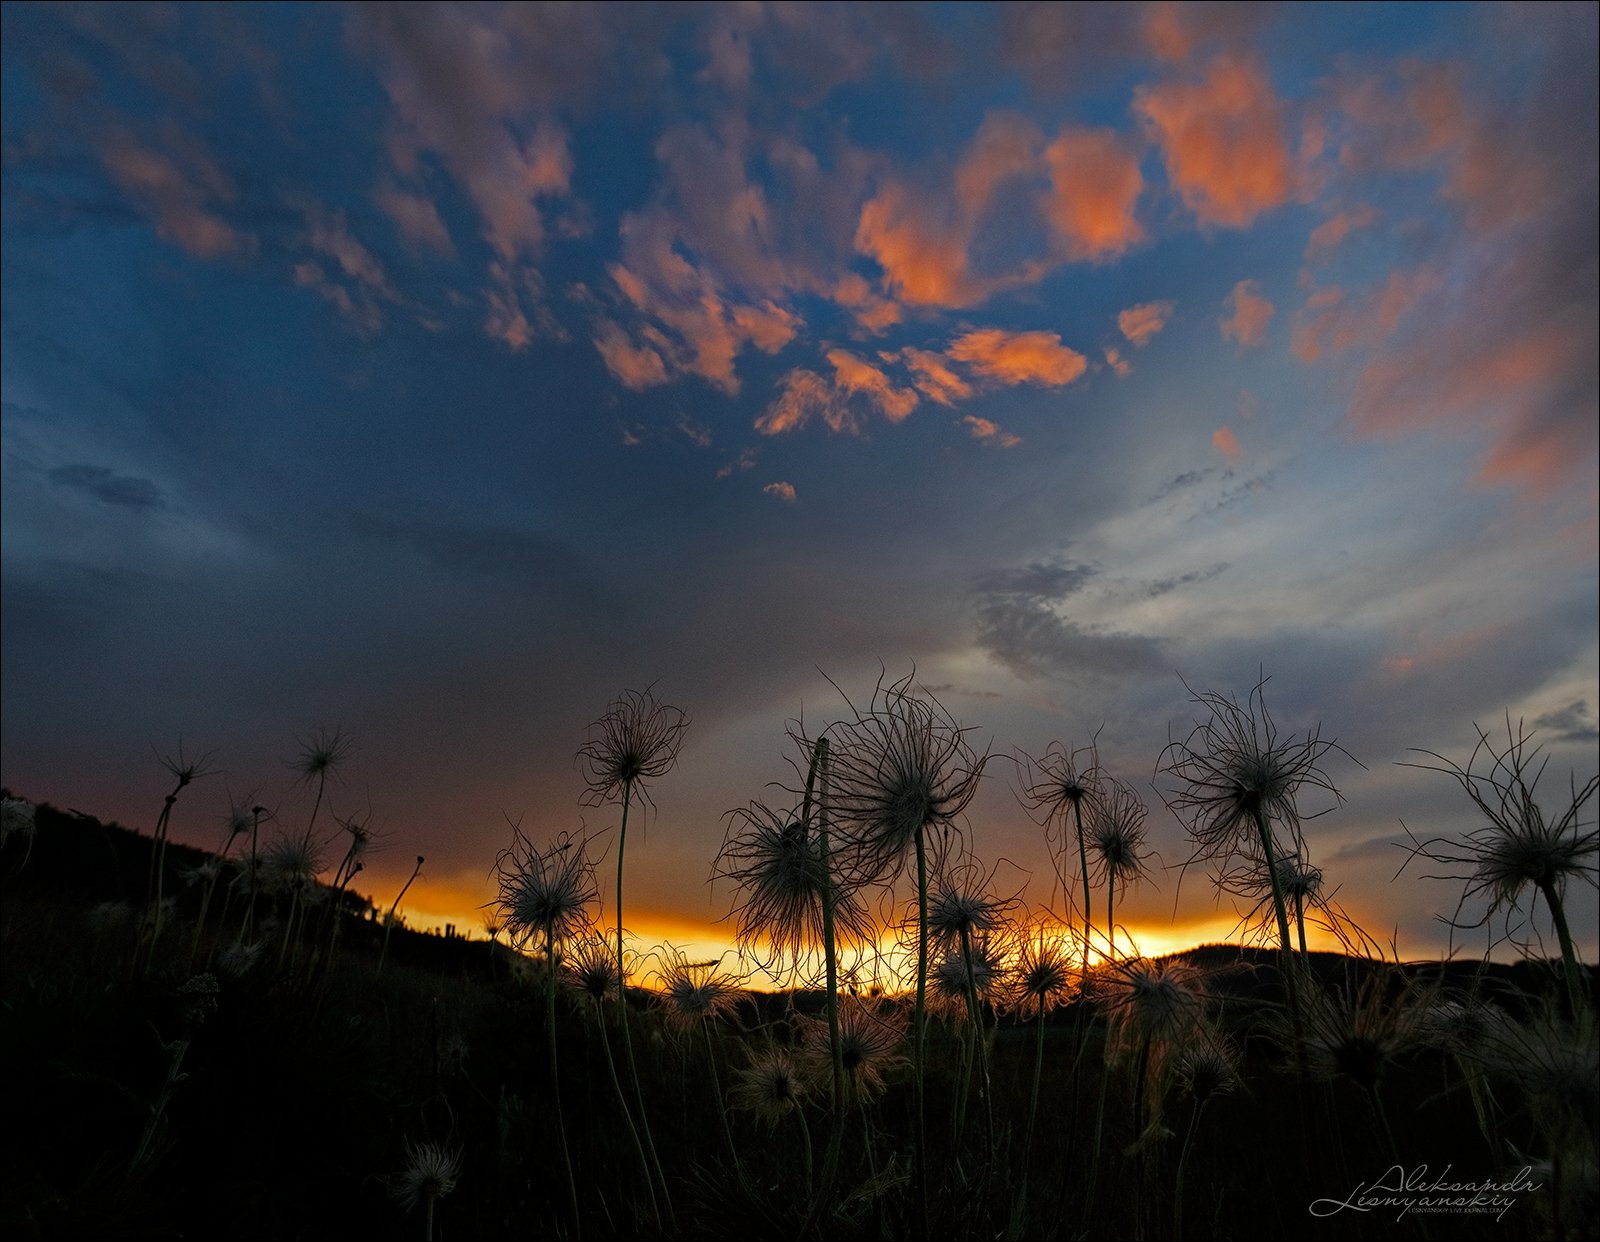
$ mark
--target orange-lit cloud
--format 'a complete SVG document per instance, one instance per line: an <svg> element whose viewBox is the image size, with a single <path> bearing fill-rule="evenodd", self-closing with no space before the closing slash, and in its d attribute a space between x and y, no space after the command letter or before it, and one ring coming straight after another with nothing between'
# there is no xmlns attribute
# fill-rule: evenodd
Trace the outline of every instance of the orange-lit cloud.
<svg viewBox="0 0 1600 1242"><path fill-rule="evenodd" d="M1264 343L1267 327L1275 312L1274 304L1261 294L1259 281L1241 279L1234 287L1226 304L1231 306L1231 314L1219 320L1223 338L1236 340L1241 350L1259 346Z"/></svg>
<svg viewBox="0 0 1600 1242"><path fill-rule="evenodd" d="M1185 17L1184 6L1170 0L1157 0L1147 6L1144 13L1143 32L1145 40L1153 54L1161 60L1179 62L1187 59L1194 44L1194 33Z"/></svg>
<svg viewBox="0 0 1600 1242"><path fill-rule="evenodd" d="M814 417L820 417L833 432L854 432L858 430L858 420L830 382L816 372L796 367L786 374L780 382L778 394L754 422L755 429L763 435L774 436L801 428Z"/></svg>
<svg viewBox="0 0 1600 1242"><path fill-rule="evenodd" d="M1104 355L1107 363L1118 377L1126 378L1132 371L1132 366L1116 347L1108 346L1104 348Z"/></svg>
<svg viewBox="0 0 1600 1242"><path fill-rule="evenodd" d="M392 221L403 240L415 249L429 249L445 255L454 255L455 249L451 237L433 201L424 194L403 189L386 181L373 192L373 203Z"/></svg>
<svg viewBox="0 0 1600 1242"><path fill-rule="evenodd" d="M892 422L901 422L914 411L919 401L917 393L909 389L895 387L884 372L845 350L836 348L827 352L827 359L834 369L836 386L844 395L863 394Z"/></svg>
<svg viewBox="0 0 1600 1242"><path fill-rule="evenodd" d="M1222 455L1230 461L1237 460L1241 452L1241 447L1235 433L1225 425L1216 429L1212 436L1212 444Z"/></svg>
<svg viewBox="0 0 1600 1242"><path fill-rule="evenodd" d="M768 354L776 354L793 339L803 323L799 316L767 300L759 306L751 305L734 306L731 312L733 322L755 347Z"/></svg>
<svg viewBox="0 0 1600 1242"><path fill-rule="evenodd" d="M1013 447L1021 443L1020 437L1002 430L999 425L989 419L967 414L962 421L973 438L1008 448Z"/></svg>
<svg viewBox="0 0 1600 1242"><path fill-rule="evenodd" d="M960 307L981 299L987 291L968 277L965 239L952 229L938 229L924 219L916 197L898 185L890 185L863 206L856 238L857 249L875 260L883 269L885 282L898 300L913 305Z"/></svg>
<svg viewBox="0 0 1600 1242"><path fill-rule="evenodd" d="M786 503L794 503L797 498L796 489L788 481L777 481L763 486L762 491L766 494L773 496Z"/></svg>
<svg viewBox="0 0 1600 1242"><path fill-rule="evenodd" d="M1081 376L1087 367L1087 360L1081 353L1061 344L1059 334L1041 331L1013 333L998 329L979 329L967 333L952 343L947 352L948 356L967 365L980 375L1008 384L1030 383L1054 387L1069 384Z"/></svg>
<svg viewBox="0 0 1600 1242"><path fill-rule="evenodd" d="M1593 357L1594 335L1580 323L1554 323L1533 327L1502 340L1478 342L1471 330L1456 326L1377 359L1362 372L1350 410L1351 423L1363 434L1403 435L1437 422L1489 431L1492 439L1478 478L1486 484L1510 483L1546 493L1567 482L1587 476L1592 486L1596 436L1592 405L1587 411L1562 398L1581 359Z"/></svg>
<svg viewBox="0 0 1600 1242"><path fill-rule="evenodd" d="M1351 233L1371 226L1380 219L1381 213L1369 204L1363 204L1349 211L1341 211L1320 223L1310 234L1304 257L1309 262L1325 259L1330 253L1338 248Z"/></svg>
<svg viewBox="0 0 1600 1242"><path fill-rule="evenodd" d="M1162 152L1171 183L1202 224L1244 228L1265 211L1287 202L1294 193L1295 178L1285 137L1280 103L1263 66L1253 57L1226 52L1213 59L1200 81L1174 81L1138 89L1133 108L1143 118Z"/></svg>
<svg viewBox="0 0 1600 1242"><path fill-rule="evenodd" d="M665 363L660 354L647 345L635 345L620 326L610 320L603 320L600 324L594 344L612 375L627 388L637 391L665 383L668 377Z"/></svg>
<svg viewBox="0 0 1600 1242"><path fill-rule="evenodd" d="M899 358L911 372L913 385L925 396L938 403L947 406L970 396L972 389L970 384L949 367L943 355L911 347L900 350ZM896 355L879 355L887 362Z"/></svg>
<svg viewBox="0 0 1600 1242"><path fill-rule="evenodd" d="M735 368L739 353L749 345L768 353L778 353L798 334L804 323L795 312L771 299L753 303L728 297L711 271L686 259L675 246L676 224L662 212L652 211L625 216L622 227L624 259L607 267L618 292L647 322L633 334L649 338L649 347L659 357L667 376L686 374L699 376L727 394L736 394L741 386ZM607 349L620 358L613 335ZM636 366L629 373L643 376Z"/></svg>
<svg viewBox="0 0 1600 1242"><path fill-rule="evenodd" d="M490 287L483 290L489 310L483 326L488 336L503 343L514 352L520 352L530 345L536 334L533 325L514 290L505 287L497 288Z"/></svg>
<svg viewBox="0 0 1600 1242"><path fill-rule="evenodd" d="M1144 183L1137 154L1127 149L1110 129L1064 129L1044 151L1052 185L1048 208L1049 220L1070 260L1103 260L1118 256L1144 239L1144 232L1134 214Z"/></svg>
<svg viewBox="0 0 1600 1242"><path fill-rule="evenodd" d="M114 182L154 224L157 235L200 259L218 259L252 250L254 238L232 226L217 213L217 207L237 200L237 190L231 178L218 166L198 141L171 127L166 135L167 152L143 144L129 131L110 132L95 144L96 154Z"/></svg>
<svg viewBox="0 0 1600 1242"><path fill-rule="evenodd" d="M1169 300L1144 303L1125 309L1118 314L1118 326L1125 338L1137 347L1145 346L1164 329L1175 308L1175 302Z"/></svg>
<svg viewBox="0 0 1600 1242"><path fill-rule="evenodd" d="M1304 362L1315 362L1325 354L1339 353L1358 345L1373 345L1395 331L1402 317L1439 284L1439 274L1428 267L1393 272L1384 285L1350 301L1340 286L1328 286L1314 291L1296 317L1291 343L1292 352Z"/></svg>
<svg viewBox="0 0 1600 1242"><path fill-rule="evenodd" d="M855 237L855 250L874 259L883 270L883 282L896 299L910 305L952 307L970 306L1001 289L1033 282L1052 264L1044 257L1021 261L999 272L980 274L971 269L971 251L997 194L1010 182L1038 175L1042 137L1033 123L1007 111L988 115L954 171L948 193L917 191L899 181L891 181L861 207Z"/></svg>
<svg viewBox="0 0 1600 1242"><path fill-rule="evenodd" d="M849 271L834 285L833 298L838 304L850 311L858 323L870 332L877 333L900 321L902 312L896 303L877 295L863 276Z"/></svg>
<svg viewBox="0 0 1600 1242"><path fill-rule="evenodd" d="M1438 160L1461 147L1468 134L1470 126L1459 66L1404 62L1391 73L1351 75L1334 82L1333 99L1340 127L1339 160L1348 169L1414 169Z"/></svg>

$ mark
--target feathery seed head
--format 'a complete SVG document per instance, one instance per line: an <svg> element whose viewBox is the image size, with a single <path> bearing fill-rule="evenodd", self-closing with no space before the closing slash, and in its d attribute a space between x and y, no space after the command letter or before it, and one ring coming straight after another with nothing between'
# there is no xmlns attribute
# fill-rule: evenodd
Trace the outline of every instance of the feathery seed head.
<svg viewBox="0 0 1600 1242"><path fill-rule="evenodd" d="M969 984L980 1004L997 997L1006 975L1004 952L986 938L971 943L970 952L964 955L959 947L953 946L945 948L929 971L928 986L929 1005L953 1018L969 1017Z"/></svg>
<svg viewBox="0 0 1600 1242"><path fill-rule="evenodd" d="M323 780L332 775L348 757L354 746L353 740L340 729L319 728L311 737L298 739L302 750L289 765L298 772L302 783Z"/></svg>
<svg viewBox="0 0 1600 1242"><path fill-rule="evenodd" d="M738 942L743 950L754 953L761 967L774 971L797 967L804 958L815 956L824 946L824 897L831 882L836 943L867 943L874 935L870 913L857 891L842 885L823 857L820 837L799 817L778 812L757 801L730 814L738 830L726 839L716 861L715 875L732 880L740 888L733 911Z"/></svg>
<svg viewBox="0 0 1600 1242"><path fill-rule="evenodd" d="M1417 842L1411 854L1454 869L1448 873L1425 877L1464 881L1463 894L1449 923L1456 928L1480 927L1503 910L1507 917L1507 935L1511 935L1512 921L1529 887L1560 900L1569 879L1597 885L1596 855L1600 850L1600 830L1582 819L1583 811L1600 786L1600 777L1592 777L1579 788L1574 775L1560 815L1550 819L1536 799L1537 785L1548 762L1520 721L1514 727L1507 715L1505 744L1491 740L1484 730L1477 728L1479 740L1465 766L1429 752L1419 752L1439 761L1404 765L1447 774L1460 785L1486 822L1457 840L1443 837ZM1481 899L1487 903L1482 917L1469 921L1461 917L1467 905Z"/></svg>
<svg viewBox="0 0 1600 1242"><path fill-rule="evenodd" d="M1096 973L1094 998L1106 1011L1115 1041L1125 1050L1148 1039L1153 1046L1174 1047L1197 1028L1204 1015L1203 972L1183 959L1153 959L1137 957L1114 961Z"/></svg>
<svg viewBox="0 0 1600 1242"><path fill-rule="evenodd" d="M1306 1006L1303 1025L1307 1065L1318 1077L1329 1080L1343 1075L1365 1088L1373 1088L1398 1058L1423 1043L1424 1019L1437 993L1423 984L1398 982L1392 970L1375 970L1360 986L1315 990Z"/></svg>
<svg viewBox="0 0 1600 1242"><path fill-rule="evenodd" d="M247 974L261 956L264 945L260 942L249 943L235 942L219 952L216 959L216 967L223 975L237 979Z"/></svg>
<svg viewBox="0 0 1600 1242"><path fill-rule="evenodd" d="M717 1018L731 1011L739 1000L740 990L735 977L718 971L720 959L701 962L689 962L679 951L668 949L666 965L662 968L663 992L662 1000L669 1024L680 1029L690 1029L702 1022Z"/></svg>
<svg viewBox="0 0 1600 1242"><path fill-rule="evenodd" d="M315 885L317 876L324 866L323 848L308 835L282 837L269 848L265 861L265 870L272 884L286 891L309 891Z"/></svg>
<svg viewBox="0 0 1600 1242"><path fill-rule="evenodd" d="M878 682L869 709L835 726L829 779L830 807L837 817L842 853L864 880L887 880L898 874L906 852L927 835L951 831L976 792L989 754L978 755L966 740L967 733L936 700L915 694L910 675L893 683Z"/></svg>
<svg viewBox="0 0 1600 1242"><path fill-rule="evenodd" d="M1239 1053L1236 1045L1223 1034L1210 1033L1191 1042L1177 1056L1172 1070L1181 1088L1194 1099L1202 1102L1216 1095L1230 1094L1237 1089L1239 1082Z"/></svg>
<svg viewBox="0 0 1600 1242"><path fill-rule="evenodd" d="M185 754L184 743L180 740L176 750L168 755L157 754L157 759L161 766L168 771L177 783L173 793L192 782L216 771L212 764L216 754L215 750L205 751L197 756Z"/></svg>
<svg viewBox="0 0 1600 1242"><path fill-rule="evenodd" d="M576 759L584 772L587 790L583 800L585 805L600 805L630 793L637 793L649 804L646 782L663 776L674 767L688 720L682 709L657 701L651 689L623 692L591 727L589 739L579 751Z"/></svg>
<svg viewBox="0 0 1600 1242"><path fill-rule="evenodd" d="M391 1195L405 1211L410 1211L419 1205L430 1206L453 1191L459 1178L461 1155L460 1150L429 1142L414 1144L406 1143L406 1167L391 1184Z"/></svg>
<svg viewBox="0 0 1600 1242"><path fill-rule="evenodd" d="M6 797L0 804L0 847L14 836L31 841L36 834L36 807L24 799Z"/></svg>
<svg viewBox="0 0 1600 1242"><path fill-rule="evenodd" d="M1147 809L1134 789L1122 781L1113 779L1108 782L1104 793L1092 806L1085 834L1093 870L1101 881L1109 879L1126 885L1148 874L1145 856L1145 823Z"/></svg>
<svg viewBox="0 0 1600 1242"><path fill-rule="evenodd" d="M742 1071L731 1094L734 1107L748 1110L772 1124L800 1107L806 1093L806 1083L793 1056L784 1050L774 1048L751 1053L751 1064Z"/></svg>
<svg viewBox="0 0 1600 1242"><path fill-rule="evenodd" d="M908 1017L903 1009L892 1004L854 996L840 998L838 1017L841 1060L847 1093L854 1099L872 1098L883 1091L886 1073L904 1064L906 1059L898 1050L905 1038ZM832 1058L828 1021L824 1018L803 1017L799 1020L803 1038L801 1062L810 1080L819 1083L831 1080Z"/></svg>
<svg viewBox="0 0 1600 1242"><path fill-rule="evenodd" d="M593 865L587 857L587 841L562 832L545 848L536 847L514 825L512 844L498 854L494 868L500 892L495 908L512 947L520 949L532 942L542 952L546 943L563 944L585 926L590 905L599 899Z"/></svg>
<svg viewBox="0 0 1600 1242"><path fill-rule="evenodd" d="M936 862L936 876L929 896L927 921L929 935L943 946L959 945L964 937L969 941L1001 930L1020 903L1018 896L1003 897L993 892L994 872L985 872L975 858L966 855L954 862L946 862L942 856Z"/></svg>
<svg viewBox="0 0 1600 1242"><path fill-rule="evenodd" d="M1068 934L1040 925L1023 943L1009 986L1009 1005L1026 1019L1050 1011L1069 1000L1078 981L1074 964L1078 959Z"/></svg>
<svg viewBox="0 0 1600 1242"><path fill-rule="evenodd" d="M1316 787L1342 802L1342 797L1320 765L1329 751L1342 749L1313 729L1304 737L1281 734L1264 702L1265 677L1255 685L1244 705L1221 693L1194 694L1192 701L1210 713L1181 741L1171 741L1164 750L1160 770L1180 782L1167 804L1185 822L1196 849L1190 861L1215 858L1225 861L1257 840L1262 822L1275 834L1279 829L1296 850L1303 846L1298 795L1303 786Z"/></svg>
<svg viewBox="0 0 1600 1242"><path fill-rule="evenodd" d="M1075 810L1085 809L1092 804L1099 792L1100 778L1096 746L1069 749L1058 742L1052 742L1041 759L1035 761L1025 754L1020 756L1024 774L1024 784L1020 796L1024 805L1042 815L1042 822L1049 826L1070 817Z"/></svg>
<svg viewBox="0 0 1600 1242"><path fill-rule="evenodd" d="M1541 1125L1552 1137L1579 1134L1588 1126L1591 1140L1596 1117L1600 1115L1600 1062L1594 1053L1599 1039L1593 1006L1582 1006L1575 1017L1569 1017L1554 1004L1540 1003L1521 1019L1495 1009L1481 1044L1472 1054L1488 1071L1509 1077L1527 1096Z"/></svg>

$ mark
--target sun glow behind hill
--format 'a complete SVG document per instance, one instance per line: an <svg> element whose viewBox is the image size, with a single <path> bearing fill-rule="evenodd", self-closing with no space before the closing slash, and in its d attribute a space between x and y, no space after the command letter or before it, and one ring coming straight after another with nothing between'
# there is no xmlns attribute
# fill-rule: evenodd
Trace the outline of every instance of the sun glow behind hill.
<svg viewBox="0 0 1600 1242"><path fill-rule="evenodd" d="M626 918L628 950L641 956L641 982L654 987L662 961L671 950L691 961L713 961L754 989L761 990L792 985L794 972L768 972L754 962L758 954L741 954L731 922L700 923L663 912L639 910ZM1153 923L1119 924L1115 948L1118 957L1137 956L1160 957L1184 952L1202 945L1239 942L1239 919L1221 914L1209 919L1164 925ZM484 919L489 910L475 906L473 886L455 887L447 881L430 886L421 885L410 892L400 911L407 925L417 930L487 939ZM842 952L840 962L841 977L863 990L876 982L890 992L914 986L916 950L914 928L909 938L897 929L885 930L872 953ZM1307 944L1311 950L1348 951L1333 935L1307 924ZM1106 961L1106 940L1102 929L1092 936L1091 963ZM1022 925L1002 941L1010 955L1035 928ZM803 963L797 977L807 981L823 977L822 963L818 961Z"/></svg>

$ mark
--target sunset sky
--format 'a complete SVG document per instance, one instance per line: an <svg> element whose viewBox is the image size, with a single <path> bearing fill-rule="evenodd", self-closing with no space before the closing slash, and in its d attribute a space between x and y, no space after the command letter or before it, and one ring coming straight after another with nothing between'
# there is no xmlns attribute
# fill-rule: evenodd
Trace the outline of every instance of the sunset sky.
<svg viewBox="0 0 1600 1242"><path fill-rule="evenodd" d="M733 895L707 881L731 811L789 778L786 720L820 728L887 676L915 675L996 756L965 828L1002 887L1047 901L1052 873L1007 755L1098 737L1102 765L1146 795L1151 842L1174 868L1189 854L1156 760L1195 720L1188 687L1244 697L1262 674L1279 725L1339 740L1326 765L1346 802L1307 827L1315 859L1368 930L1409 957L1442 954L1459 885L1402 874L1400 841L1477 827L1448 777L1401 766L1421 747L1465 763L1477 735L1523 719L1547 749L1546 810L1595 771L1597 737L1597 11L1595 5L751 5L4 6L3 781L17 794L149 829L170 783L156 753L214 751L220 772L183 793L172 826L178 840L218 847L229 797L254 796L292 829L311 808L288 763L318 729L342 729L355 743L329 794L334 813L371 815L383 843L357 886L387 906L421 853L429 860L406 909L475 929L510 819L534 836L615 828L615 811L583 807L575 750L618 692L648 686L691 716L678 767L651 788L657 810L627 844L629 925L645 938L716 941ZM1226 935L1236 919L1205 875L1160 870L1123 907L1135 939L1160 950ZM1570 915L1585 958L1597 958L1595 892L1583 886Z"/></svg>

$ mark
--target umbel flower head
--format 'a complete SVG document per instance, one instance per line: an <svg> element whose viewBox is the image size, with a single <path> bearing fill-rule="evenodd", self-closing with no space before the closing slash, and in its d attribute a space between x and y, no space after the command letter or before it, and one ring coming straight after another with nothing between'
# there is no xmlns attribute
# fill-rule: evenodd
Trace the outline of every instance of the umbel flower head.
<svg viewBox="0 0 1600 1242"><path fill-rule="evenodd" d="M586 925L590 905L599 899L593 865L587 857L587 841L562 832L542 849L531 843L515 825L512 844L498 854L494 868L500 889L496 907L512 947L522 949L532 940L541 951L546 943L563 944Z"/></svg>
<svg viewBox="0 0 1600 1242"><path fill-rule="evenodd" d="M1559 815L1549 817L1536 799L1536 788L1548 761L1519 721L1514 728L1507 716L1505 744L1496 743L1479 727L1477 745L1464 766L1429 752L1423 752L1439 762L1404 765L1447 774L1461 786L1485 821L1458 840L1441 836L1416 843L1412 854L1453 869L1448 873L1426 877L1464 881L1463 894L1449 923L1456 928L1482 927L1500 911L1507 916L1507 935L1511 935L1524 897L1532 888L1553 899L1552 909L1559 905L1569 879L1597 885L1594 857L1600 848L1600 830L1581 821L1583 811L1600 785L1600 777L1592 777L1580 788L1573 779ZM1466 907L1482 899L1487 907L1476 920L1465 917Z"/></svg>
<svg viewBox="0 0 1600 1242"><path fill-rule="evenodd" d="M752 955L761 967L774 973L816 956L824 947L824 896L831 884L836 944L867 944L873 937L872 917L858 890L841 885L823 857L820 835L800 815L778 812L757 801L730 813L736 830L726 839L715 863L715 875L734 881L739 890L732 913L740 949Z"/></svg>
<svg viewBox="0 0 1600 1242"><path fill-rule="evenodd" d="M674 767L688 721L682 709L658 701L651 690L624 692L611 703L604 715L591 726L589 739L576 755L586 783L583 805L597 806L636 793L650 803L646 782L663 776Z"/></svg>
<svg viewBox="0 0 1600 1242"><path fill-rule="evenodd" d="M1264 702L1265 677L1253 687L1244 705L1221 693L1194 694L1191 699L1209 714L1181 741L1168 742L1159 769L1180 783L1168 800L1169 807L1185 822L1195 846L1190 862L1215 858L1225 863L1263 835L1278 837L1275 854L1303 847L1299 793L1306 785L1322 790L1339 803L1343 798L1320 765L1330 750L1349 754L1314 728L1303 737L1281 734Z"/></svg>
<svg viewBox="0 0 1600 1242"><path fill-rule="evenodd" d="M892 683L878 682L869 708L834 726L828 803L836 815L843 851L862 881L889 880L898 875L906 854L918 840L950 831L975 795L989 754L978 755L967 741L967 733L936 700L914 693L911 675Z"/></svg>

